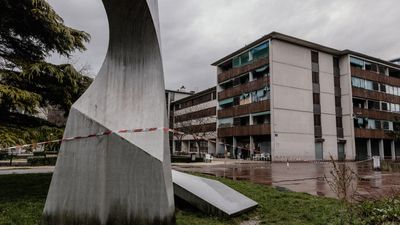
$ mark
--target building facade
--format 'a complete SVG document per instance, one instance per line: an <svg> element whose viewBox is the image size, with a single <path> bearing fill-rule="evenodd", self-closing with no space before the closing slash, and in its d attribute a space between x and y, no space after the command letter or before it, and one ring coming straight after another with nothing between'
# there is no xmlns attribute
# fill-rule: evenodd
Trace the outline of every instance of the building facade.
<svg viewBox="0 0 400 225"><path fill-rule="evenodd" d="M173 128L178 131L179 131L185 134L174 134L173 139L173 154L177 155L192 154L196 154L200 156L208 153L211 154L215 154L216 150L216 140L217 136L216 131L216 108L217 104L216 95L216 88L213 87L179 100L172 103L173 113L172 119L173 121Z"/></svg>
<svg viewBox="0 0 400 225"><path fill-rule="evenodd" d="M348 50L342 51L274 32L213 63L217 67L218 85L218 117L217 124L219 141L228 145L218 144L216 153L223 154L228 151L234 156L248 157L261 153L270 155L272 160L329 160L331 155L335 160L362 160L376 155L393 159L400 154L400 145L397 141L396 134L400 127L396 122L400 112L400 65Z"/></svg>
<svg viewBox="0 0 400 225"><path fill-rule="evenodd" d="M392 63L400 65L400 58L396 58L398 59L391 60Z"/></svg>

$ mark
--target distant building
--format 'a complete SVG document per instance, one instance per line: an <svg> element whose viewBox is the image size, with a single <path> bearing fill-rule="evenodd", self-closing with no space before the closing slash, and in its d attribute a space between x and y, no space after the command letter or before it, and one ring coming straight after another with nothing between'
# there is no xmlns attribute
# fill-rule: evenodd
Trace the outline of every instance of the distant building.
<svg viewBox="0 0 400 225"><path fill-rule="evenodd" d="M400 58L396 58L398 59L391 60L391 62L396 64L400 65Z"/></svg>
<svg viewBox="0 0 400 225"><path fill-rule="evenodd" d="M216 109L217 104L216 97L216 86L179 100L172 103L173 108L173 112L172 116L174 129L185 133L185 135L174 135L173 142L173 154L185 154L194 153L201 155L208 153L215 154L216 148Z"/></svg>
<svg viewBox="0 0 400 225"><path fill-rule="evenodd" d="M331 155L334 159L360 160L375 156L393 159L400 154L400 143L394 137L394 132L400 132L400 66L394 63L349 50L338 50L282 34L273 32L213 63L218 69L217 75L218 115L217 128L219 141L231 145L228 149L233 156L240 155L246 157L262 153L271 155L272 160L329 160ZM216 153L223 154L227 148L223 144L218 144Z"/></svg>
<svg viewBox="0 0 400 225"><path fill-rule="evenodd" d="M173 102L184 98L190 96L194 94L194 92L190 92L179 90L168 90L168 89L165 91L166 99L167 115L169 128L173 129L172 128L174 127L173 120ZM169 135L169 143L171 154L173 150L173 135L171 132Z"/></svg>

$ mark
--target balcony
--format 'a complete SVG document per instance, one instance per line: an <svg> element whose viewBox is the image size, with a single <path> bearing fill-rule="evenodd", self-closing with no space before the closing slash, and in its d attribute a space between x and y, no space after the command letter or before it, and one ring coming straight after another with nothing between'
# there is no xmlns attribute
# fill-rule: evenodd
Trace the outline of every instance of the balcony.
<svg viewBox="0 0 400 225"><path fill-rule="evenodd" d="M380 111L371 109L357 108L354 107L353 110L354 114L358 117L368 118L377 120L396 121L400 120L400 114L396 113L388 112L384 111Z"/></svg>
<svg viewBox="0 0 400 225"><path fill-rule="evenodd" d="M218 131L218 137L222 138L226 137L239 136L244 136L263 135L270 135L271 133L271 128L270 124L261 124L259 125L239 126L227 128L219 128Z"/></svg>
<svg viewBox="0 0 400 225"><path fill-rule="evenodd" d="M255 80L248 83L231 88L224 90L218 93L218 100L221 100L233 97L238 96L244 93L246 93L264 88L268 83L269 85L269 77L264 77L263 79Z"/></svg>
<svg viewBox="0 0 400 225"><path fill-rule="evenodd" d="M383 101L393 103L400 104L400 96L397 96L388 94L381 92L373 91L360 88L353 87L352 90L353 97L357 97L366 99L370 99L378 101Z"/></svg>
<svg viewBox="0 0 400 225"><path fill-rule="evenodd" d="M400 79L398 78L388 76L383 74L379 74L379 73L361 69L360 68L352 67L351 68L351 75L354 76L365 79L378 82L381 83L396 86L400 86Z"/></svg>
<svg viewBox="0 0 400 225"><path fill-rule="evenodd" d="M390 131L379 130L375 129L367 129L355 128L354 133L355 131L355 137L358 138L378 139L393 139L393 136Z"/></svg>
<svg viewBox="0 0 400 225"><path fill-rule="evenodd" d="M235 106L230 108L224 109L218 111L218 118L222 118L235 117L245 115L252 113L262 112L271 110L270 109L270 100L265 100L263 101L249 104L245 105Z"/></svg>
<svg viewBox="0 0 400 225"><path fill-rule="evenodd" d="M263 58L258 60L257 60L249 64L238 68L234 68L224 72L218 74L218 83L220 83L230 79L249 72L258 68L266 65L269 64L269 58Z"/></svg>

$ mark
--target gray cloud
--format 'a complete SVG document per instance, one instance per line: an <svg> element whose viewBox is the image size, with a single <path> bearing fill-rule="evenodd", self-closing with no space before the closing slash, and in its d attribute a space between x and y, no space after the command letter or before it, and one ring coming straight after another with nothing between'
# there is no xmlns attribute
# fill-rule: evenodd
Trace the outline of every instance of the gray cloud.
<svg viewBox="0 0 400 225"><path fill-rule="evenodd" d="M159 0L160 10L163 55L166 84L166 88L175 89L183 85L189 89L198 91L216 84L216 69L209 65L218 59L272 31L276 31L339 49L349 49L385 59L390 59L400 56L399 26L400 16L400 5L398 0L386 0L382 1L370 0L332 0L328 1L316 0L245 0ZM66 24L89 32L92 36L92 40L88 47L88 52L74 54L74 61L81 65L90 64L95 75L99 69L106 53L108 34L106 15L100 0L71 0L67 1L51 0L49 1L65 20ZM52 57L57 62L61 62L66 59Z"/></svg>

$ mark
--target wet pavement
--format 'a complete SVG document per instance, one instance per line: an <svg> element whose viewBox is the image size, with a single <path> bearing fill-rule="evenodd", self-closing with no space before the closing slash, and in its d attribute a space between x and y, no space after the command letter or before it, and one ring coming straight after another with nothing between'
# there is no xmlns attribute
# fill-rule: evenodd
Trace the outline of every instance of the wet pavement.
<svg viewBox="0 0 400 225"><path fill-rule="evenodd" d="M255 183L278 187L282 187L297 192L303 192L319 196L336 197L323 177L326 176L330 177L330 172L333 168L332 164L328 162L312 163L282 163L259 162L239 161L229 161L222 164L220 160L218 163L205 165L206 164L197 165L185 164L173 165L174 169L184 172L195 172L200 173L237 180L247 180ZM400 172L377 172L372 170L372 162L362 162L360 163L350 162L346 164L362 179L358 181L357 189L360 194L367 195L386 195L394 189L400 189Z"/></svg>

